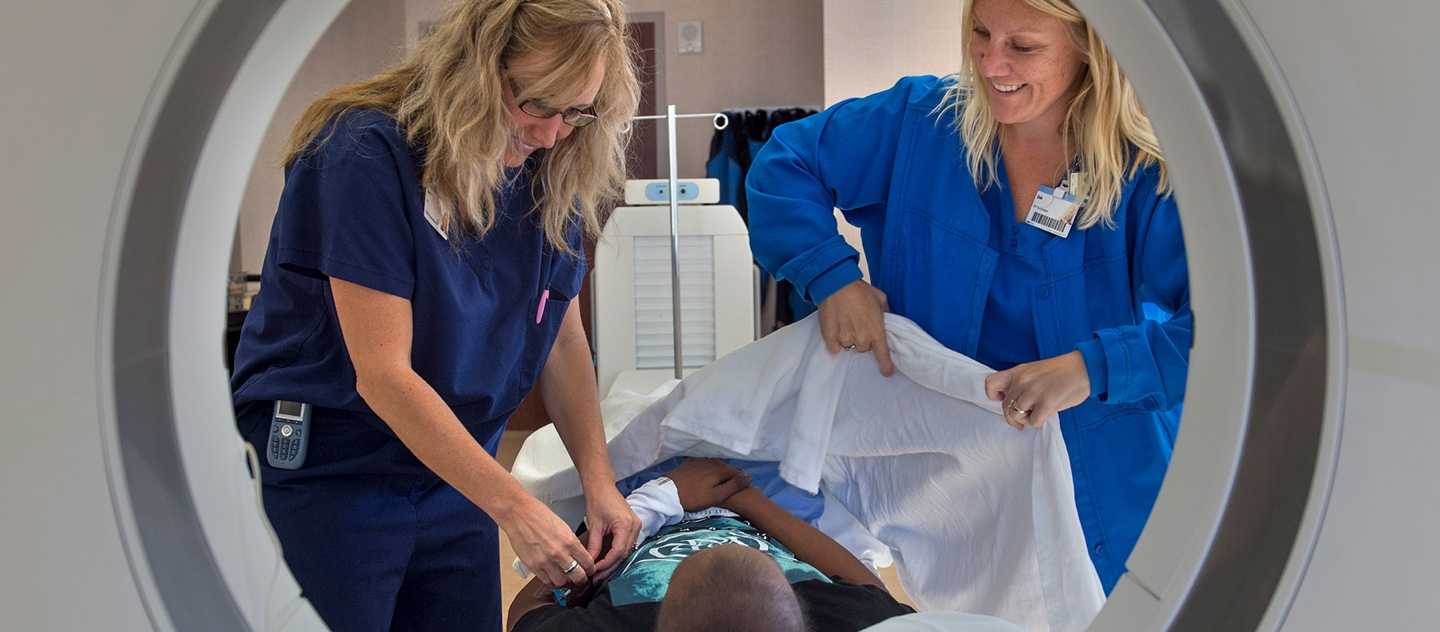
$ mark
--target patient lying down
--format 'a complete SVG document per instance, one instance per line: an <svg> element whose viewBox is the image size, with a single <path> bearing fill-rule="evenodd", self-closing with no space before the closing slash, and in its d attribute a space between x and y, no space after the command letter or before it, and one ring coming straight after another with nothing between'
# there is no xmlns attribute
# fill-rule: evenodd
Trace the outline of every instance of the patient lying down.
<svg viewBox="0 0 1440 632"><path fill-rule="evenodd" d="M511 632L542 632L567 630L620 630L785 632L811 630L861 630L883 620L914 611L893 599L879 579L841 545L771 501L739 470L716 460L694 459L633 491L627 499L642 521L641 542L610 578L599 578L594 585L576 587L564 606L556 602L555 593L537 579L523 589L509 608Z"/></svg>

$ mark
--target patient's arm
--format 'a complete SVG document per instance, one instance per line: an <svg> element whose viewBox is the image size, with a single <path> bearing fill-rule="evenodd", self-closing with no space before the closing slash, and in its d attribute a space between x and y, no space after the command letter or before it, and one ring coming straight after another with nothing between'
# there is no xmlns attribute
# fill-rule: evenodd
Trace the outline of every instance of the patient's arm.
<svg viewBox="0 0 1440 632"><path fill-rule="evenodd" d="M722 506L738 514L792 550L799 559L813 566L827 576L835 577L852 584L873 586L885 589L882 581L867 567L842 546L828 536L774 503L757 488L749 487L731 496Z"/></svg>
<svg viewBox="0 0 1440 632"><path fill-rule="evenodd" d="M677 467L666 474L676 485L678 497L684 511L689 512L698 511L721 505L739 491L749 487L751 481L748 474L720 460L687 458Z"/></svg>

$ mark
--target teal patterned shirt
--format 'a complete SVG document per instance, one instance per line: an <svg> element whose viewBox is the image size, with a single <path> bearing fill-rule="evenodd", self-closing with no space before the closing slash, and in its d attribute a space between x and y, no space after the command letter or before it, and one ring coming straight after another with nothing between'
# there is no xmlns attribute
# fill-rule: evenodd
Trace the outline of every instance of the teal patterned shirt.
<svg viewBox="0 0 1440 632"><path fill-rule="evenodd" d="M791 584L809 580L831 581L816 568L798 559L787 547L743 521L727 517L715 517L675 524L663 529L630 554L608 585L614 605L621 606L630 604L659 602L664 598L674 571L684 559L703 550L731 543L743 545L766 554L776 562Z"/></svg>

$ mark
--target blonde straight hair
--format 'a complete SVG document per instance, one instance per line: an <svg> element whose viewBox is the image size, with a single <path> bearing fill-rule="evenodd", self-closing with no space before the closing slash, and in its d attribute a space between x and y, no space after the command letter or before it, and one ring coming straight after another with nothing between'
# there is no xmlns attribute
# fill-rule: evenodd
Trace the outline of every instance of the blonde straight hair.
<svg viewBox="0 0 1440 632"><path fill-rule="evenodd" d="M1145 168L1159 164L1160 175L1158 194L1168 194L1170 190L1164 158L1150 122L1126 77L1096 32L1068 0L1025 0L1026 5L1069 24L1074 41L1086 59L1079 88L1069 105L1062 135L1066 148L1072 151L1080 170L1077 195L1086 201L1076 225L1083 229L1102 223L1111 228L1126 180ZM998 181L997 158L1001 129L992 112L986 91L981 88L975 61L968 53L970 38L974 37L974 0L967 0L962 17L962 48L967 56L956 81L948 90L939 110L956 110L955 125L967 150L969 167L977 187L983 190Z"/></svg>
<svg viewBox="0 0 1440 632"><path fill-rule="evenodd" d="M310 105L292 130L284 161L286 165L318 149L329 138L319 138L333 120L354 109L376 109L396 119L412 147L424 148L423 187L439 201L438 218L448 232L458 223L459 232L481 238L495 225L499 191L507 184L502 158L513 132L503 95L502 66L518 57L534 53L541 57L543 78L528 85L525 98L570 99L589 81L595 62L605 63L605 73L594 106L600 119L577 129L544 155L532 192L542 223L548 241L559 250L571 252L566 233L577 220L588 236L598 236L604 213L623 193L629 122L638 108L639 88L621 0L463 0L452 5L441 22L402 61L375 76L334 89Z"/></svg>

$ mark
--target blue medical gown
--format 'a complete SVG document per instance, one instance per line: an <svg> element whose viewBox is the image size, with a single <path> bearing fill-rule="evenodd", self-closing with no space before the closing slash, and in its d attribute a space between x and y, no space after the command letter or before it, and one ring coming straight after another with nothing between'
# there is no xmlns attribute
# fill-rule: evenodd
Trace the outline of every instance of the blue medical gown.
<svg viewBox="0 0 1440 632"><path fill-rule="evenodd" d="M1037 243L1012 244L1034 264L1031 271L1010 269L1004 254L1011 233L992 226L1013 209L1003 182L979 191L967 167L966 151L953 125L953 110L936 111L949 84L937 77L909 77L882 93L838 103L820 114L780 127L756 159L747 180L752 248L762 267L791 283L814 305L861 276L857 253L836 231L831 208L839 208L860 230L873 284L887 294L891 311L911 319L946 346L993 366L1054 357L1079 349L1085 358L1093 396L1059 416L1072 468L1079 517L1095 567L1107 592L1113 588L1150 512L1170 458L1183 397L1193 330L1185 255L1174 197L1159 194L1159 168L1143 169L1127 180L1111 228L1101 225ZM1145 317L1150 303L1170 316L1165 322ZM981 344L982 335L1019 341L1011 344ZM998 295L1007 309L987 308ZM980 351L1008 357L983 358Z"/></svg>

